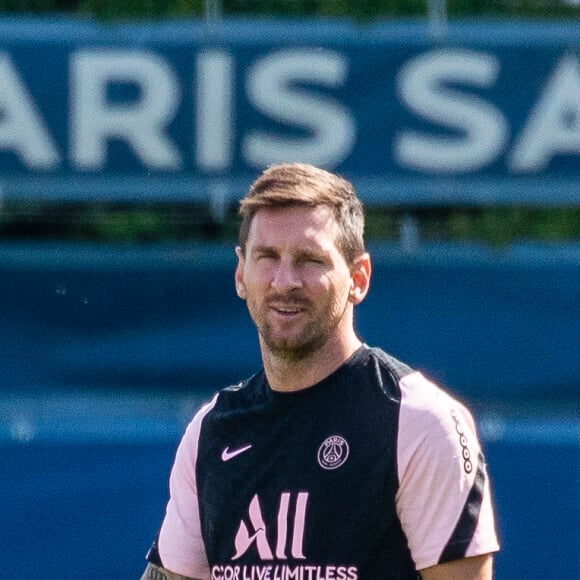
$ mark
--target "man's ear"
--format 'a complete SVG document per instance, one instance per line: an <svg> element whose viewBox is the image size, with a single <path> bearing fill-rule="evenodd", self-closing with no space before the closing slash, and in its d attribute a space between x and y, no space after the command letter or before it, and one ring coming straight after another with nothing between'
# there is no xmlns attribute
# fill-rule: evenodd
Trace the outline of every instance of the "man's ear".
<svg viewBox="0 0 580 580"><path fill-rule="evenodd" d="M241 247L237 246L235 250L238 260L237 266L235 272L235 282L236 292L238 296L242 299L246 299L246 291L243 274L244 269L245 259Z"/></svg>
<svg viewBox="0 0 580 580"><path fill-rule="evenodd" d="M351 289L349 295L350 302L356 305L362 302L366 296L370 287L371 269L371 261L368 253L364 253L358 258L354 262L351 268Z"/></svg>

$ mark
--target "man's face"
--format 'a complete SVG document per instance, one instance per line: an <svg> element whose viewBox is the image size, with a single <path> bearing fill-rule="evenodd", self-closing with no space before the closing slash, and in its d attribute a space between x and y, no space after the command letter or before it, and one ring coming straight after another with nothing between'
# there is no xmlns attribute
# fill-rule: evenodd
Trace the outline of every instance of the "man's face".
<svg viewBox="0 0 580 580"><path fill-rule="evenodd" d="M257 210L251 224L244 257L238 247L239 264L236 273L236 282L239 295L246 300L250 314L259 332L262 344L274 354L290 359L298 359L317 350L342 333L352 329L352 304L350 298L352 279L350 268L336 245L338 225L330 208L320 206L315 208L300 207Z"/></svg>

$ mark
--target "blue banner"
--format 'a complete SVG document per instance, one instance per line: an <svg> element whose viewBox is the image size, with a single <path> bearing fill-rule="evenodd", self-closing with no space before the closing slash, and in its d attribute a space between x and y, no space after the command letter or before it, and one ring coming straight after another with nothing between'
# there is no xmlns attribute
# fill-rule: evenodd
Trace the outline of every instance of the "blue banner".
<svg viewBox="0 0 580 580"><path fill-rule="evenodd" d="M365 202L402 205L481 204L523 203L549 205L578 205L580 201L580 27L579 23L451 23L444 38L431 38L427 24L416 22L363 25L334 22L225 22L213 25L196 22L104 26L94 22L1 19L0 24L0 195L6 199L154 201L228 199L240 197L259 170L272 163L295 160L310 162L335 170L354 180Z"/></svg>

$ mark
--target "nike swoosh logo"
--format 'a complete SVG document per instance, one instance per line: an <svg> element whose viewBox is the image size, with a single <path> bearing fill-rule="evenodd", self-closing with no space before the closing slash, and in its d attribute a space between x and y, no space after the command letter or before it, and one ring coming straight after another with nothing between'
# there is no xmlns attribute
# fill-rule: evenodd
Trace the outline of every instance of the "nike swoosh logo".
<svg viewBox="0 0 580 580"><path fill-rule="evenodd" d="M230 451L228 446L223 451L221 457L222 461L226 462L250 449L253 446L250 444L243 447Z"/></svg>

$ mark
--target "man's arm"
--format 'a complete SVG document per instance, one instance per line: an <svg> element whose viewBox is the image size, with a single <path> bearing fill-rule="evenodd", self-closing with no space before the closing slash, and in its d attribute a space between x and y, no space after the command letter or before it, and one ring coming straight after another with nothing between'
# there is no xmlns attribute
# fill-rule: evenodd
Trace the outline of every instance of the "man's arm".
<svg viewBox="0 0 580 580"><path fill-rule="evenodd" d="M155 565L149 562L140 580L196 580L196 579L188 577L173 573L165 569Z"/></svg>
<svg viewBox="0 0 580 580"><path fill-rule="evenodd" d="M436 565L420 570L422 580L492 580L493 576L493 558L491 554L465 558L450 562Z"/></svg>

